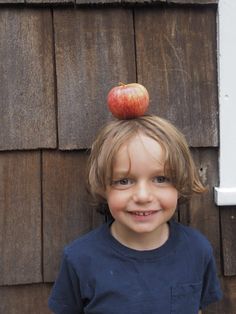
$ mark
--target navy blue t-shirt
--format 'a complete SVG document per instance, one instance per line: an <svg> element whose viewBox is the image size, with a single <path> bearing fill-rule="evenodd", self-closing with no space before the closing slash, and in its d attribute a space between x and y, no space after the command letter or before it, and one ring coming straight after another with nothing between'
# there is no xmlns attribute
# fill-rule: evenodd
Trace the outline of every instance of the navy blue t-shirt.
<svg viewBox="0 0 236 314"><path fill-rule="evenodd" d="M105 224L76 240L65 248L61 268L57 279L54 285L49 301L49 306L55 314L73 314L77 313L92 314L191 314L197 314L200 309L220 299L222 295L218 280L211 246L204 236L195 230L172 221L169 223L170 229L170 236L164 245L157 249L145 251L134 250L120 244L110 233L110 223Z"/></svg>

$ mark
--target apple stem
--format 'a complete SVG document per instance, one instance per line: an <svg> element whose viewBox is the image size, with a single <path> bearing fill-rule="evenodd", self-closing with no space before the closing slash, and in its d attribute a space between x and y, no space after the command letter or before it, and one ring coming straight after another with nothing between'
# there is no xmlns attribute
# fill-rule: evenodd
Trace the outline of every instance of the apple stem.
<svg viewBox="0 0 236 314"><path fill-rule="evenodd" d="M124 86L127 85L122 82L119 82L119 86Z"/></svg>

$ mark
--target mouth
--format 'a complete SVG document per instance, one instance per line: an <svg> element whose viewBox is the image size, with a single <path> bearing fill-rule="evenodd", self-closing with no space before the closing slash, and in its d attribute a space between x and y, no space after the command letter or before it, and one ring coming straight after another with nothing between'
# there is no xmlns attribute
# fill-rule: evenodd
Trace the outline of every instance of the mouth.
<svg viewBox="0 0 236 314"><path fill-rule="evenodd" d="M154 214L155 214L161 210L152 210L150 211L135 211L129 212L131 215L144 217L153 215Z"/></svg>

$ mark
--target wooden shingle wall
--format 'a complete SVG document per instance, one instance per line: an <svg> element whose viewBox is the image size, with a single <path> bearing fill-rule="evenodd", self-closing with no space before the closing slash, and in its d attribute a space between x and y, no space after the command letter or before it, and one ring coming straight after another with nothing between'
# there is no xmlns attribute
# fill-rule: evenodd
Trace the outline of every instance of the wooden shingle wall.
<svg viewBox="0 0 236 314"><path fill-rule="evenodd" d="M101 5L109 1L84 1L83 3L102 3L98 6L81 7L41 5L45 3L64 3L69 1L40 1L41 6L13 5L14 1L0 1L9 5L0 6L0 180L0 313L8 314L49 313L47 306L48 295L58 270L62 248L67 243L101 223L102 219L91 206L85 188L85 170L88 154L86 150L90 146L96 132L111 117L106 108L106 96L109 89L120 81L126 82L137 81L144 84L150 92L151 103L149 112L168 118L183 131L187 138L203 182L209 185L209 192L200 197L196 197L188 204L182 205L178 211L179 221L198 228L209 238L214 247L218 268L225 294L223 301L210 307L203 314L236 314L236 259L235 236L236 208L219 208L214 205L212 187L218 184L218 111L217 94L216 41L216 1L163 1L157 1L155 6L144 5L115 6ZM32 0L27 3L39 3L39 0ZM131 0L119 2L139 3ZM164 2L172 2L176 5L169 5ZM183 5L187 3L204 5Z"/></svg>
<svg viewBox="0 0 236 314"><path fill-rule="evenodd" d="M171 4L192 4L196 5L207 4L217 4L219 0L144 0L92 0L0 0L0 3L11 4L9 3L18 4L38 4L40 5L44 4L56 5L60 4L65 5L71 4L76 5L99 5L116 4L120 5L121 4L154 4L166 3Z"/></svg>

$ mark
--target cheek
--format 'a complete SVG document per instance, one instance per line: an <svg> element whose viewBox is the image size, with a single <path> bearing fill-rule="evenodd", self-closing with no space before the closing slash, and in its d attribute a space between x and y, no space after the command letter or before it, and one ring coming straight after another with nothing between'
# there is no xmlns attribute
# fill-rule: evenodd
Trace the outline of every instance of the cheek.
<svg viewBox="0 0 236 314"><path fill-rule="evenodd" d="M111 191L110 191L106 193L106 198L108 205L110 209L115 208L117 204L116 203L117 198L116 193L115 193Z"/></svg>
<svg viewBox="0 0 236 314"><path fill-rule="evenodd" d="M163 205L167 208L171 208L175 209L177 206L178 198L178 194L177 190L173 188L173 189L168 190L163 193L162 197L162 201Z"/></svg>
<svg viewBox="0 0 236 314"><path fill-rule="evenodd" d="M117 193L117 191L112 191L107 194L107 201L109 208L111 212L117 212L123 210L126 203L125 200L124 195L123 197L122 193Z"/></svg>

